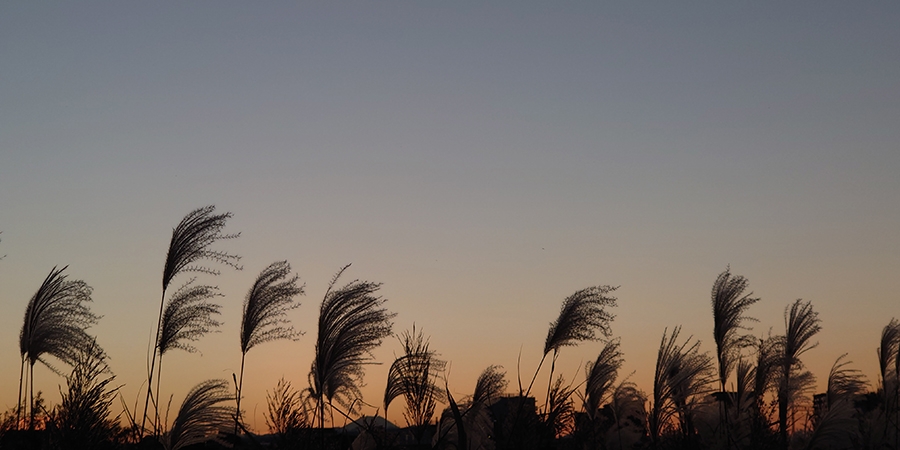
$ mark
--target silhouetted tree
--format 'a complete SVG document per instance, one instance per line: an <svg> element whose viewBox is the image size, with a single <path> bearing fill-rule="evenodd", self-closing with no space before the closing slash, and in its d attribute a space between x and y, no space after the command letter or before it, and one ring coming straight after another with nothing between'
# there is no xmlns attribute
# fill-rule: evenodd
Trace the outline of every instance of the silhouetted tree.
<svg viewBox="0 0 900 450"><path fill-rule="evenodd" d="M174 278L182 272L199 272L214 275L220 274L216 270L196 264L200 261L205 260L224 264L240 270L238 263L241 257L209 248L219 240L236 238L241 234L222 234L227 220L232 217L232 213L214 214L215 207L211 205L193 210L187 214L173 231L164 267L156 336L154 342L159 344L163 330L163 311L167 289ZM150 398L152 394L153 376L158 352L154 350L150 363L148 375L147 392L141 420L140 431L144 433Z"/></svg>
<svg viewBox="0 0 900 450"><path fill-rule="evenodd" d="M280 261L271 264L260 273L244 300L241 328L241 366L239 380L237 384L236 403L235 433L237 434L241 413L242 388L245 358L248 351L252 348L263 343L281 339L296 339L300 334L295 330L286 317L287 312L300 306L293 298L304 293L304 285L298 286L299 275L290 276L291 268L287 261Z"/></svg>
<svg viewBox="0 0 900 450"><path fill-rule="evenodd" d="M94 339L86 333L86 329L97 322L100 317L92 313L86 303L90 302L92 289L83 281L79 280L66 281L67 276L61 274L68 266L61 269L53 268L26 307L23 326L20 333L19 345L22 358L19 387L19 406L22 402L22 381L26 363L29 370L30 402L29 428L33 428L34 416L33 373L35 362L40 361L56 373L60 372L46 361L45 355L50 355L71 366L78 362L80 355L95 345ZM22 410L20 405L16 410Z"/></svg>

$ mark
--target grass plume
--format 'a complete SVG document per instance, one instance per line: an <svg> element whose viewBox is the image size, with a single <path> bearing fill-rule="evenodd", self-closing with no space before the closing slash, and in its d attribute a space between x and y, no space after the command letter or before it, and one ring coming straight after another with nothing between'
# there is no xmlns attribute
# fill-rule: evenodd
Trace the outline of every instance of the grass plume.
<svg viewBox="0 0 900 450"><path fill-rule="evenodd" d="M383 307L386 300L375 294L382 284L372 282L355 280L340 287L334 287L348 265L341 269L332 280L323 299L320 309L314 359L309 376L311 397L318 403L319 425L324 428L324 408L326 400L330 405L334 400L353 411L353 400L362 397L358 386L364 374L364 365L372 362L371 351L378 346L391 332L393 314Z"/></svg>
<svg viewBox="0 0 900 450"><path fill-rule="evenodd" d="M232 213L215 214L215 206L209 205L194 210L187 214L173 230L164 266L157 327L154 342L159 344L163 330L163 309L167 290L174 277L183 272L199 272L218 276L219 271L198 263L203 260L223 264L241 271L242 267L238 265L240 257L220 250L214 250L210 247L218 241L238 238L241 233L229 234L222 233L227 221L232 217ZM154 351L151 357L148 374L147 392L139 432L144 432L152 389L153 376L158 352Z"/></svg>
<svg viewBox="0 0 900 450"><path fill-rule="evenodd" d="M295 339L301 334L293 329L287 317L287 312L300 306L293 298L304 293L304 285L298 285L299 275L290 276L291 268L287 261L279 261L271 264L260 273L244 300L240 335L241 353L241 366L236 395L236 419L235 430L236 434L240 419L243 376L246 354L252 348L263 343L281 339Z"/></svg>
<svg viewBox="0 0 900 450"><path fill-rule="evenodd" d="M171 429L166 434L164 438L164 445L167 450L177 450L195 444L202 443L215 436L232 422L233 407L222 405L232 399L228 386L228 382L224 380L207 380L194 387L186 396L180 407Z"/></svg>
<svg viewBox="0 0 900 450"><path fill-rule="evenodd" d="M61 273L69 266L60 269L54 267L27 305L19 340L20 353L22 358L19 388L19 405L23 403L22 387L26 362L30 376L31 417L34 418L33 385L33 373L35 362L40 361L55 372L60 373L44 358L49 354L66 364L74 367L81 355L95 345L94 338L87 334L86 330L100 318L89 310L87 303L91 301L92 289L82 280L67 280L67 276ZM33 420L29 420L29 427L33 426ZM21 410L21 405L16 409Z"/></svg>

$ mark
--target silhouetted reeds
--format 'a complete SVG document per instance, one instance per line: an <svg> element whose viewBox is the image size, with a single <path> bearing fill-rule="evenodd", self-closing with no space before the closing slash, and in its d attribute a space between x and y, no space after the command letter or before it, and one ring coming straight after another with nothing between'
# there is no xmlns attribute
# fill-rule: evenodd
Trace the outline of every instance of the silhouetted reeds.
<svg viewBox="0 0 900 450"><path fill-rule="evenodd" d="M487 449L492 448L492 437L494 433L494 425L488 408L502 395L506 388L505 372L501 372L502 366L492 365L483 370L479 376L472 396L465 399L460 403L456 401L449 388L446 377L444 392L446 401L449 406L442 414L433 441L433 447L437 449L452 448L460 450L475 449Z"/></svg>
<svg viewBox="0 0 900 450"><path fill-rule="evenodd" d="M594 362L588 362L585 368L586 375L585 392L583 399L583 408L589 419L594 420L599 412L602 405L612 391L616 378L624 360L619 349L619 339L608 341Z"/></svg>
<svg viewBox="0 0 900 450"><path fill-rule="evenodd" d="M234 408L223 404L232 400L227 381L223 380L207 380L192 388L183 401L171 428L164 436L163 443L167 450L177 450L191 445L205 442L228 428L233 421Z"/></svg>
<svg viewBox="0 0 900 450"><path fill-rule="evenodd" d="M546 339L542 357L527 389L522 389L521 379L519 379L519 395L527 397L530 393L537 376L547 356L553 352L550 374L548 380L548 398L559 350L563 347L574 346L583 341L597 340L611 336L610 322L615 318L606 308L616 306L616 298L608 295L618 288L611 286L596 286L580 290L569 296L563 301L558 318L550 324Z"/></svg>
<svg viewBox="0 0 900 450"><path fill-rule="evenodd" d="M19 345L22 358L22 364L20 372L18 411L22 410L22 383L26 363L29 370L30 402L30 410L29 429L34 427L33 372L35 363L39 360L55 372L60 373L44 358L47 354L71 366L76 364L82 354L95 346L95 340L87 334L86 329L97 322L100 317L92 313L86 303L90 302L92 290L83 280L67 280L67 276L61 274L68 266L59 269L53 268L26 307L23 326L20 333Z"/></svg>
<svg viewBox="0 0 900 450"><path fill-rule="evenodd" d="M157 367L156 390L156 400L161 399L160 386L163 357L169 350L178 349L193 353L198 351L191 343L199 340L202 336L218 327L220 323L212 317L220 313L221 306L208 300L221 295L216 287L205 285L192 285L196 279L192 278L175 292L168 301L162 317L161 328L156 350L159 356L159 363ZM155 429L159 429L159 408L156 408L156 419L154 425Z"/></svg>
<svg viewBox="0 0 900 450"><path fill-rule="evenodd" d="M287 312L300 306L293 298L304 293L304 285L298 285L299 275L290 276L291 268L287 261L280 261L271 264L260 273L244 300L240 335L241 353L241 366L236 395L236 415L235 434L238 430L238 425L241 419L241 403L245 358L248 351L257 345L280 339L295 339L300 335L293 327L287 318Z"/></svg>
<svg viewBox="0 0 900 450"><path fill-rule="evenodd" d="M760 299L751 297L752 293L744 294L748 284L747 279L741 276L732 276L729 267L717 277L712 288L711 299L713 315L714 329L713 333L716 346L716 355L718 366L718 380L721 394L719 398L719 411L726 442L731 446L732 442L731 429L728 408L726 383L740 356L741 349L750 345L752 341L749 336L739 334L748 328L742 325L744 321L755 320L744 316L746 310Z"/></svg>
<svg viewBox="0 0 900 450"><path fill-rule="evenodd" d="M798 299L793 304L786 308L785 315L786 334L775 340L777 359L779 437L782 448L787 449L788 445L788 438L789 416L791 408L814 384L815 378L810 372L806 371L799 357L804 353L818 345L811 340L821 329L818 313L813 310L811 302Z"/></svg>
<svg viewBox="0 0 900 450"><path fill-rule="evenodd" d="M886 422L894 422L894 443L900 442L900 401L900 358L898 354L900 350L900 323L893 317L889 324L883 328L878 352L881 387L880 404L885 426L882 439L886 438L888 431Z"/></svg>
<svg viewBox="0 0 900 450"><path fill-rule="evenodd" d="M215 207L211 205L196 209L185 216L173 231L164 266L157 328L154 343L158 344L161 338L163 322L163 310L167 289L174 278L182 272L198 272L217 275L218 271L196 263L203 260L220 263L239 269L238 262L241 257L221 251L210 249L212 245L219 240L237 238L239 234L222 234L227 220L232 217L232 213L214 214ZM152 394L152 384L158 350L158 345L151 356L148 374L147 392L139 432L144 433L150 398ZM156 413L158 417L158 404Z"/></svg>
<svg viewBox="0 0 900 450"><path fill-rule="evenodd" d="M676 344L681 327L675 327L671 335L667 338L664 332L657 358L653 389L653 401L648 422L652 441L657 444L663 434L673 430L676 423L683 439L690 440L694 432L693 418L696 406L710 390L709 386L714 378L712 374L712 361L708 354L699 352L700 341L692 341L691 336L681 344Z"/></svg>
<svg viewBox="0 0 900 450"><path fill-rule="evenodd" d="M439 373L444 370L446 363L438 358L436 353L430 349L429 341L420 330L413 325L412 330L404 332L399 338L403 347L403 354L394 361L389 369L383 404L385 421L387 421L388 408L394 399L401 396L405 399L406 408L403 414L407 424L416 430L416 437L420 438L425 425L429 424L434 414L438 397L442 395L442 390L437 386L436 379Z"/></svg>
<svg viewBox="0 0 900 450"><path fill-rule="evenodd" d="M53 449L88 449L111 448L118 439L121 429L117 417L111 417L111 406L119 389L110 385L116 378L110 371L106 362L107 357L98 346L94 345L82 350L71 372L66 378L67 390L61 393L61 403L49 413L47 428L50 436L50 444Z"/></svg>
<svg viewBox="0 0 900 450"><path fill-rule="evenodd" d="M298 430L312 427L308 405L302 398L302 393L292 388L291 383L281 377L272 393L266 394L267 408L265 420L270 432L275 433L282 440L287 440L290 435Z"/></svg>
<svg viewBox="0 0 900 450"><path fill-rule="evenodd" d="M310 386L308 391L317 404L317 413L320 428L324 428L324 411L326 402L333 407L333 400L347 408L349 413L354 411L353 401L360 398L359 384L364 374L364 365L372 361L371 353L391 332L393 314L383 307L385 301L382 297L374 295L380 287L380 283L355 280L340 287L334 286L349 265L341 269L334 277L328 287L320 308L314 359L309 376Z"/></svg>

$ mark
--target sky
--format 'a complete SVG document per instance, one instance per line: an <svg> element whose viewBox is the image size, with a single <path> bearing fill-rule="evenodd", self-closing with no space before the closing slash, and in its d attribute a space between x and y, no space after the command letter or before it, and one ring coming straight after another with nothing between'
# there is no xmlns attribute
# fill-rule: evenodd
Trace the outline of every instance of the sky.
<svg viewBox="0 0 900 450"><path fill-rule="evenodd" d="M139 399L161 294L161 275L172 228L192 209L211 204L234 215L225 229L242 235L217 247L242 256L243 270L200 279L222 289L222 327L196 343L199 353L167 353L162 378L163 398L172 397L172 415L189 387L209 378L231 378L241 365L238 334L243 299L258 273L273 261L288 260L307 290L289 319L305 334L298 340L267 343L248 352L243 401L252 428L264 431L265 394L282 377L304 389L313 355L318 308L333 273L352 262L345 277L380 282L398 334L416 324L449 365L447 382L457 398L471 393L478 373L494 363L503 366L513 392L520 353L522 378L530 379L540 360L547 331L565 297L591 285L619 286L611 329L627 359L621 373L649 392L660 338L677 325L713 353L710 289L717 275L730 266L761 300L749 310L754 336L783 333L785 307L798 298L811 301L824 326L804 360L821 382L842 353L877 384L876 350L882 327L900 314L900 146L900 5L888 2L705 3L577 2L194 2L5 2L0 5L0 232L0 408L15 406L18 377L18 336L26 304L54 265L94 287L92 310L104 317L90 330L107 352L125 403ZM390 337L375 351L362 388L367 403L379 406L388 367L401 345ZM578 384L604 343L590 342L562 349L556 371ZM54 404L65 379L37 365L34 384ZM534 393L546 392L546 367ZM401 424L400 406L389 417Z"/></svg>

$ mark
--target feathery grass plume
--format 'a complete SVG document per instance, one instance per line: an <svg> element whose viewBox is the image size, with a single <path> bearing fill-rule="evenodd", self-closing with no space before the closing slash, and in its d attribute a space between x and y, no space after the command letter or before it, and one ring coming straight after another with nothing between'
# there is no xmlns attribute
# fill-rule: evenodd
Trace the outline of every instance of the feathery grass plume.
<svg viewBox="0 0 900 450"><path fill-rule="evenodd" d="M718 366L718 380L721 394L719 408L720 420L723 424L722 428L726 442L731 446L732 442L732 433L728 412L726 383L729 375L733 370L742 348L749 346L752 342L749 336L742 336L738 334L743 330L749 330L743 325L743 321L752 321L756 319L743 316L746 310L760 299L751 297L752 293L744 294L748 284L748 280L742 276L732 276L729 267L719 275L712 286L711 296L714 324L714 338L716 345L716 355Z"/></svg>
<svg viewBox="0 0 900 450"><path fill-rule="evenodd" d="M241 367L236 396L236 416L235 433L237 433L241 414L242 385L246 353L252 348L263 343L283 339L295 340L300 334L293 327L287 318L287 312L300 306L300 303L294 303L294 297L304 294L304 285L298 285L299 275L290 276L291 268L287 261L279 261L271 264L260 273L244 300L241 328Z"/></svg>
<svg viewBox="0 0 900 450"><path fill-rule="evenodd" d="M881 407L885 417L891 417L895 418L898 411L898 401L900 401L900 358L897 357L900 350L900 323L893 317L891 322L883 328L880 344L878 350L881 387ZM889 419L895 424L894 442L900 442L900 420ZM887 427L884 432L887 433Z"/></svg>
<svg viewBox="0 0 900 450"><path fill-rule="evenodd" d="M221 305L208 301L213 298L223 296L216 287L205 285L192 285L196 279L192 278L175 292L169 300L164 311L160 335L157 348L160 358L160 367L162 356L171 349L181 349L193 354L198 351L190 342L194 342L221 324L211 316L220 314Z"/></svg>
<svg viewBox="0 0 900 450"><path fill-rule="evenodd" d="M217 379L203 382L194 387L186 396L180 407L171 429L165 435L164 443L166 450L175 450L206 441L215 437L220 431L225 430L232 421L233 407L222 405L232 399L228 386L228 381Z"/></svg>
<svg viewBox="0 0 900 450"><path fill-rule="evenodd" d="M745 311L760 299L751 297L752 293L744 294L748 284L748 280L742 276L732 276L729 268L718 276L713 285L711 296L714 322L714 336L717 349L717 358L719 369L718 373L721 389L725 393L725 384L729 375L734 368L742 348L749 346L751 342L745 337L738 334L741 330L749 330L741 324L745 321L755 321L755 319L744 316Z"/></svg>
<svg viewBox="0 0 900 450"><path fill-rule="evenodd" d="M586 375L585 392L583 399L583 407L588 417L592 420L596 419L602 405L607 396L613 388L613 384L624 361L619 346L619 339L608 341L594 362L589 362L585 368Z"/></svg>
<svg viewBox="0 0 900 450"><path fill-rule="evenodd" d="M24 401L22 387L26 362L29 370L31 417L34 418L33 385L33 373L35 362L40 361L53 371L59 373L44 357L48 354L71 366L78 362L80 354L94 345L94 340L85 330L97 322L100 317L92 313L86 303L91 301L92 290L84 281L78 280L67 281L67 276L61 274L67 267L59 269L54 267L27 305L19 341L22 364L20 372L18 411ZM33 420L29 420L29 427L33 427Z"/></svg>
<svg viewBox="0 0 900 450"><path fill-rule="evenodd" d="M693 418L694 410L704 394L708 394L713 377L712 372L712 360L707 353L700 353L699 349L700 341L695 341L691 344L692 336L680 345L676 344L681 326L674 328L667 341L665 330L658 354L654 378L653 402L649 419L650 435L654 443L658 443L661 436L667 432L673 430L676 419L683 437L688 440L694 432Z"/></svg>
<svg viewBox="0 0 900 450"><path fill-rule="evenodd" d="M574 430L575 414L575 409L572 397L576 389L570 384L566 385L563 375L560 374L557 378L550 391L548 398L547 413L542 419L547 430L550 434L547 436L551 442L557 438L569 434Z"/></svg>
<svg viewBox="0 0 900 450"><path fill-rule="evenodd" d="M167 289L174 278L182 272L199 272L217 276L219 271L197 263L204 260L226 265L239 270L243 268L237 264L241 257L210 248L215 242L239 237L240 233L230 234L222 233L228 219L232 217L232 213L214 214L216 206L210 205L190 211L173 230L164 266L156 335L154 342L159 343L162 330L163 311ZM155 350L151 357L148 374L147 392L139 431L143 432L146 422L150 398L152 394L153 375L156 363L157 352Z"/></svg>
<svg viewBox="0 0 900 450"><path fill-rule="evenodd" d="M437 374L445 369L446 362L437 358L437 354L429 348L429 342L422 332L417 330L414 323L412 330L404 332L399 338L404 350L404 354L394 360L390 368L384 398L385 418L386 422L388 409L392 400L400 396L404 397L406 404L406 410L404 416L408 426L413 427L419 432L429 423L434 414L437 398L442 393L436 382Z"/></svg>
<svg viewBox="0 0 900 450"><path fill-rule="evenodd" d="M164 292L174 277L183 272L199 272L218 275L219 271L195 263L201 260L208 260L227 265L239 270L242 268L238 264L240 257L221 251L209 249L211 245L220 240L237 238L241 233L227 234L222 233L228 219L232 217L232 213L214 214L215 206L211 205L194 210L186 215L173 231L171 240L165 263L162 281L162 285Z"/></svg>
<svg viewBox="0 0 900 450"><path fill-rule="evenodd" d="M508 384L501 366L497 365L491 365L481 372L477 380L473 395L458 404L447 386L447 380L445 376L445 387L443 391L449 406L442 415L433 439L433 448L442 449L452 448L457 450L462 449L483 450L495 448L492 439L494 432L494 427L489 408L505 391Z"/></svg>
<svg viewBox="0 0 900 450"><path fill-rule="evenodd" d="M279 261L271 264L260 273L247 295L243 307L243 317L241 327L241 351L245 354L255 346L271 341L283 339L296 339L301 334L295 330L286 317L288 311L298 308L301 304L294 301L295 296L304 294L305 285L298 285L299 275L290 276L292 266L286 261Z"/></svg>
<svg viewBox="0 0 900 450"><path fill-rule="evenodd" d="M765 394L771 390L777 389L776 374L777 376L778 360L779 356L777 347L778 337L769 336L765 339L760 338L755 345L756 349L756 364L752 371L753 382L752 389L752 395L754 399L755 409L756 416L763 422L768 423L768 413L765 409Z"/></svg>
<svg viewBox="0 0 900 450"><path fill-rule="evenodd" d="M192 285L196 279L192 278L175 292L169 300L162 317L161 329L156 349L159 356L159 363L157 367L156 390L156 400L161 399L160 392L161 373L163 357L169 350L180 349L192 353L197 352L197 348L189 343L198 340L207 333L218 327L220 323L211 317L215 314L220 314L221 306L208 300L221 295L215 287L206 285ZM157 408L155 427L159 427L159 408Z"/></svg>
<svg viewBox="0 0 900 450"><path fill-rule="evenodd" d="M110 409L119 387L109 388L115 377L111 373L106 362L107 355L95 344L81 351L71 373L66 378L68 388L66 392L60 391L62 401L50 414L47 427L50 432L51 447L65 449L99 448L110 445L116 441L121 430L117 417L110 417L111 413Z"/></svg>
<svg viewBox="0 0 900 450"><path fill-rule="evenodd" d="M883 382L891 375L887 372L894 367L898 354L898 346L900 346L900 323L896 318L892 318L890 323L883 328L880 344L878 349L880 374Z"/></svg>
<svg viewBox="0 0 900 450"><path fill-rule="evenodd" d="M859 423L858 419L854 416L855 409L851 400L844 398L831 405L823 415L817 419L811 435L804 448L808 450L822 450L856 448Z"/></svg>
<svg viewBox="0 0 900 450"><path fill-rule="evenodd" d="M503 367L499 365L491 365L482 371L476 382L476 386L472 398L472 405L490 406L504 393L508 384L505 378L506 372L501 370Z"/></svg>
<svg viewBox="0 0 900 450"><path fill-rule="evenodd" d="M380 283L355 280L335 289L335 284L349 265L340 270L332 280L321 304L314 358L309 376L310 394L317 403L320 427L324 428L324 409L326 400L330 406L334 400L354 412L353 400L362 397L358 386L364 374L364 365L372 363L371 351L382 343L384 338L390 335L392 324L391 320L395 315L383 307L386 300L373 294L381 287Z"/></svg>
<svg viewBox="0 0 900 450"><path fill-rule="evenodd" d="M852 399L856 395L864 392L868 384L865 379L865 377L860 370L845 367L852 363L852 361L842 361L847 357L846 353L838 357L832 367L829 374L826 393L829 406L842 399Z"/></svg>
<svg viewBox="0 0 900 450"><path fill-rule="evenodd" d="M736 418L740 421L742 417L748 410L753 398L754 372L754 368L751 361L742 357L737 361L736 368L736 390L733 396L733 404Z"/></svg>
<svg viewBox="0 0 900 450"><path fill-rule="evenodd" d="M608 406L613 416L616 438L619 444L618 448L621 450L625 448L633 448L637 442L645 436L647 412L645 408L647 400L646 394L638 389L637 385L626 378L616 386L611 396ZM625 446L627 440L631 445ZM613 448L609 444L606 448Z"/></svg>
<svg viewBox="0 0 900 450"><path fill-rule="evenodd" d="M562 347L576 345L580 342L588 340L594 341L602 338L597 336L598 330L603 337L611 336L610 323L615 317L604 308L616 306L616 298L606 295L618 288L606 285L587 288L576 292L564 300L557 320L551 323L545 343L544 354L558 350Z"/></svg>
<svg viewBox="0 0 900 450"><path fill-rule="evenodd" d="M265 420L270 432L277 434L282 439L286 439L288 435L299 430L311 427L310 414L307 403L303 401L301 393L292 388L291 383L282 377L278 382L274 390L266 395L267 409Z"/></svg>
<svg viewBox="0 0 900 450"><path fill-rule="evenodd" d="M553 355L550 374L548 380L548 397L555 369L555 364L560 348L567 346L574 346L583 341L594 341L611 336L610 322L616 317L605 309L616 306L616 298L608 295L619 287L603 285L591 287L577 291L564 300L557 320L551 323L545 342L544 352L527 390L523 391L520 380L519 385L520 396L528 396L539 372L548 354L552 351Z"/></svg>
<svg viewBox="0 0 900 450"><path fill-rule="evenodd" d="M799 358L802 354L816 346L811 340L821 329L818 313L813 310L811 302L799 299L786 308L785 315L786 334L776 339L776 346L778 357L778 394L779 436L782 448L788 448L788 427L789 415L794 404L813 384L815 380L811 373L804 371L804 367Z"/></svg>

